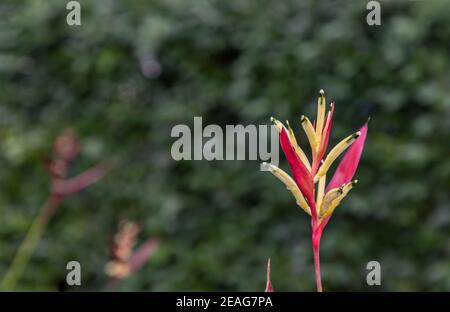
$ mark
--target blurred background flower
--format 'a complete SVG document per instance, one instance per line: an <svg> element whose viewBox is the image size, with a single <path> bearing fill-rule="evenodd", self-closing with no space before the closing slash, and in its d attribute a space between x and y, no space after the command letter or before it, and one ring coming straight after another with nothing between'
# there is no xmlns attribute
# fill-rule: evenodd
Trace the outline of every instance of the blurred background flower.
<svg viewBox="0 0 450 312"><path fill-rule="evenodd" d="M116 288L121 280L128 277L133 273L140 269L153 255L157 250L159 246L159 239L155 237L150 238L145 242L136 250L134 249L140 229L139 225L134 222L125 220L121 222L120 227L113 240L111 251L111 259L105 266L105 272L110 278L110 280L106 287Z"/></svg>

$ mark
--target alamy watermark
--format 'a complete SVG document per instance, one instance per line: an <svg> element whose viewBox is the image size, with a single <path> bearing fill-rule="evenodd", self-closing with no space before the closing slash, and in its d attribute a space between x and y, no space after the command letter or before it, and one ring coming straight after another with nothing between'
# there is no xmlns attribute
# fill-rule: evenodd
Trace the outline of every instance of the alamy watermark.
<svg viewBox="0 0 450 312"><path fill-rule="evenodd" d="M367 2L366 9L369 11L366 17L366 21L369 26L380 26L381 24L381 6L379 2L374 0Z"/></svg>
<svg viewBox="0 0 450 312"><path fill-rule="evenodd" d="M178 139L172 144L171 151L171 155L173 159L177 161L184 160L205 160L209 161L218 160L258 160L268 162L278 167L279 162L279 135L275 127L268 125L226 125L224 129L220 126L215 124L211 124L204 127L202 117L195 116L194 118L193 131L188 125L180 124L173 127L171 131L171 137ZM264 171L268 170L266 166L261 166L259 170ZM269 147L269 135L270 137L270 150Z"/></svg>
<svg viewBox="0 0 450 312"><path fill-rule="evenodd" d="M77 1L69 1L66 5L66 9L69 10L69 11L66 17L66 21L69 26L80 26L81 24L81 6L79 2Z"/></svg>
<svg viewBox="0 0 450 312"><path fill-rule="evenodd" d="M70 286L80 286L81 284L81 266L79 262L77 261L69 261L66 266L66 269L70 271L66 274L66 283Z"/></svg>
<svg viewBox="0 0 450 312"><path fill-rule="evenodd" d="M367 273L366 280L367 285L372 286L380 286L381 284L381 266L379 262L377 261L369 261L366 266L366 268L369 272Z"/></svg>

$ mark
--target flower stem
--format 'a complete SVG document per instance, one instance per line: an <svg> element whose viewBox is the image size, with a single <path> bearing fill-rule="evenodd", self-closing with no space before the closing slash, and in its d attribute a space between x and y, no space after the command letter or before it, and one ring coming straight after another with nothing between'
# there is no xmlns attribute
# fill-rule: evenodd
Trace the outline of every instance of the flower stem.
<svg viewBox="0 0 450 312"><path fill-rule="evenodd" d="M317 292L323 292L321 279L320 264L320 258L319 254L320 250L320 243L321 235L322 233L320 229L314 228L313 227L312 236L312 241L314 260L315 276L316 282Z"/></svg>

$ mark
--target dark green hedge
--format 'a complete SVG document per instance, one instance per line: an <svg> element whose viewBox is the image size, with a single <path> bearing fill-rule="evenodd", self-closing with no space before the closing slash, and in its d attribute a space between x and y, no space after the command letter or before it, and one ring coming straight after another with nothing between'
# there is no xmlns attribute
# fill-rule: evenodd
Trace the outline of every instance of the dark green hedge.
<svg viewBox="0 0 450 312"><path fill-rule="evenodd" d="M81 261L83 290L99 290L108 281L103 268L109 257L109 243L119 221L125 217L141 223L140 241L157 234L162 241L160 250L142 269L121 284L122 290L264 290L266 258L272 256L272 281L276 291L314 291L314 281L309 220L282 185L271 174L259 172L259 161L175 162L170 158L171 128L178 123L192 124L194 116L202 116L205 124L269 124L269 116L290 120L300 135L299 115L314 115L317 91L322 87L336 106L332 143L357 129L368 116L372 116L366 148L356 176L360 182L336 211L324 234L321 250L323 281L326 290L450 290L450 147L450 7L447 1L381 1L382 26L367 26L365 1L265 1L190 1L178 0L132 1L82 1L82 26L67 27L65 0L40 1L2 1L0 7L0 278L4 274L15 252L48 193L48 178L42 162L51 155L52 140L67 126L76 129L82 139L82 152L73 169L74 174L101 160L114 158L118 165L103 181L62 203L17 287L23 290L74 290L65 285L66 263L71 260ZM382 265L382 287L371 288L366 285L366 262L377 259ZM284 158L281 167L287 168Z"/></svg>

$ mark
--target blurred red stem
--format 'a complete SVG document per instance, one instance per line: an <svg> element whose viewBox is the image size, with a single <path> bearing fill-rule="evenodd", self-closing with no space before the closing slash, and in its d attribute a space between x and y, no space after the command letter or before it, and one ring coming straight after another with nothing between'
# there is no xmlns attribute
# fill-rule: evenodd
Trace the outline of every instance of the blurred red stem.
<svg viewBox="0 0 450 312"><path fill-rule="evenodd" d="M321 272L320 271L320 242L322 234L323 228L322 224L321 223L313 222L312 235L312 243L314 259L315 276L316 282L317 292L322 292Z"/></svg>

